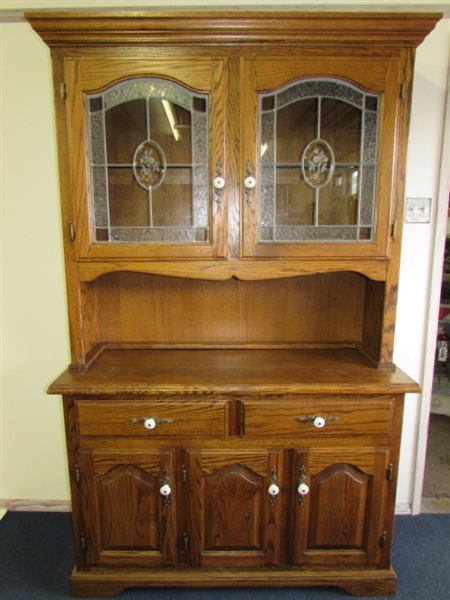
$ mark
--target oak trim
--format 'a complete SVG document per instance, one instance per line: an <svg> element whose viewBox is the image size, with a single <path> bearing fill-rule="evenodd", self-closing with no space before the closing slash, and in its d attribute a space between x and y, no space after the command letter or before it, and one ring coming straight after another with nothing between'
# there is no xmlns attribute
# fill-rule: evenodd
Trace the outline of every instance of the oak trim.
<svg viewBox="0 0 450 600"><path fill-rule="evenodd" d="M441 17L441 13L397 13L277 12L257 11L242 12L184 11L175 13L156 11L122 11L25 12L25 17L49 46L67 45L114 44L138 45L153 42L160 44L188 44L200 42L204 44L246 44L265 43L294 44L304 46L309 44L347 48L355 46L373 49L377 46L386 52L403 47L414 47L418 45Z"/></svg>

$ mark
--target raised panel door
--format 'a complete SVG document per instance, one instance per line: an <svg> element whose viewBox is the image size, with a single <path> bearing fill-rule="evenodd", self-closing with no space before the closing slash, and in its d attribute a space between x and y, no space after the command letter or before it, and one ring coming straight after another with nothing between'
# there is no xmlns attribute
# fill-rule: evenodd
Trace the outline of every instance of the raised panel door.
<svg viewBox="0 0 450 600"><path fill-rule="evenodd" d="M170 450L149 450L145 452L118 452L83 449L78 452L78 465L80 476L81 500L84 525L83 540L86 550L88 565L118 565L155 566L177 563L176 525L176 494L172 491L174 487L174 456Z"/></svg>
<svg viewBox="0 0 450 600"><path fill-rule="evenodd" d="M158 56L120 58L111 54L65 59L66 98L70 162L70 175L74 242L78 259L216 258L226 255L227 239L227 198L225 189L217 192L213 184L217 170L224 168L224 131L227 71L226 61L203 56L170 58Z"/></svg>
<svg viewBox="0 0 450 600"><path fill-rule="evenodd" d="M189 454L190 560L193 564L208 566L256 566L277 564L279 558L281 499L276 492L282 480L281 451L248 451L190 450Z"/></svg>
<svg viewBox="0 0 450 600"><path fill-rule="evenodd" d="M244 119L242 181L249 175L254 179L253 188L243 185L243 238L242 253L243 257L328 258L388 257L392 194L391 184L395 166L392 151L394 146L399 92L398 74L399 64L386 58L375 59L361 58L356 66L354 58L327 58L326 61L304 56L266 57L243 61Z"/></svg>
<svg viewBox="0 0 450 600"><path fill-rule="evenodd" d="M362 448L353 450L339 449L313 449L308 452L297 451L295 463L294 538L294 563L298 565L344 564L348 566L365 566L376 565L381 559L383 531L382 527L388 482L387 478L389 450L381 446L380 448ZM309 490L302 494L301 484L306 484Z"/></svg>

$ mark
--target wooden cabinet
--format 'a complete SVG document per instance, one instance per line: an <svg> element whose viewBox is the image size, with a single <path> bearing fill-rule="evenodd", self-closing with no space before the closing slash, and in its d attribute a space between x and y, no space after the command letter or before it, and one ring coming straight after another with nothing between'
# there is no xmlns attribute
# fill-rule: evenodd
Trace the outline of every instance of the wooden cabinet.
<svg viewBox="0 0 450 600"><path fill-rule="evenodd" d="M226 62L196 53L166 58L156 51L149 51L142 55L124 57L109 49L89 57L73 57L64 62L64 71L71 180L77 182L72 191L74 245L78 260L165 258L217 258L226 256L227 224L217 202L210 202L211 182L210 167L224 161L224 105L226 97Z"/></svg>
<svg viewBox="0 0 450 600"><path fill-rule="evenodd" d="M247 567L280 564L281 505L278 496L270 493L273 485L276 493L282 476L281 450L266 450L236 451L219 449L207 450L190 450L188 454L189 476L190 534L189 538L191 542L190 562L194 565L201 565L209 567Z"/></svg>
<svg viewBox="0 0 450 600"><path fill-rule="evenodd" d="M358 595L393 594L396 578L390 560L404 395L419 387L392 363L402 223L404 174L414 51L439 19L439 14L375 13L83 11L29 13L26 18L51 49L53 72L72 365L48 389L63 396L77 563L70 579L76 596L112 596L127 587L289 586L336 585Z"/></svg>
<svg viewBox="0 0 450 600"><path fill-rule="evenodd" d="M126 452L83 448L78 451L76 457L76 475L82 487L82 502L85 527L79 540L86 553L86 563L90 565L119 565L159 566L177 563L176 524L176 502L171 493L167 496L161 494L160 489L164 486L170 486L170 479L174 472L174 457L172 452L163 450L131 451Z"/></svg>

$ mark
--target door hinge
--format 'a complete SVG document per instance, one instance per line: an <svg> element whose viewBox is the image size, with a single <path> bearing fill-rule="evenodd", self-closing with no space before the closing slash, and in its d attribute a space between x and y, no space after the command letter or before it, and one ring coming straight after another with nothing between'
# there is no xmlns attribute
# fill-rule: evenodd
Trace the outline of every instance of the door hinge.
<svg viewBox="0 0 450 600"><path fill-rule="evenodd" d="M78 465L75 465L75 478L77 483L79 483L81 479L81 477L80 470Z"/></svg>
<svg viewBox="0 0 450 600"><path fill-rule="evenodd" d="M384 531L381 538L380 539L380 544L379 544L381 549L385 548L387 539L387 535L386 531Z"/></svg>
<svg viewBox="0 0 450 600"><path fill-rule="evenodd" d="M393 463L390 463L387 472L387 481L392 481L393 475Z"/></svg>
<svg viewBox="0 0 450 600"><path fill-rule="evenodd" d="M65 81L60 84L60 95L62 102L65 102L66 100L67 94Z"/></svg>
<svg viewBox="0 0 450 600"><path fill-rule="evenodd" d="M183 464L181 467L181 482L183 483L187 483L187 470L185 465Z"/></svg>
<svg viewBox="0 0 450 600"><path fill-rule="evenodd" d="M407 82L403 81L400 88L400 98L403 104L405 102L406 98L406 83Z"/></svg>
<svg viewBox="0 0 450 600"><path fill-rule="evenodd" d="M395 240L397 235L397 220L394 220L392 224L391 232L391 236L393 240Z"/></svg>
<svg viewBox="0 0 450 600"><path fill-rule="evenodd" d="M82 533L80 534L80 538L81 548L83 552L85 552L87 548L87 546L84 534Z"/></svg>
<svg viewBox="0 0 450 600"><path fill-rule="evenodd" d="M73 243L75 240L75 229L74 224L71 220L68 225L69 227L69 231L70 241Z"/></svg>

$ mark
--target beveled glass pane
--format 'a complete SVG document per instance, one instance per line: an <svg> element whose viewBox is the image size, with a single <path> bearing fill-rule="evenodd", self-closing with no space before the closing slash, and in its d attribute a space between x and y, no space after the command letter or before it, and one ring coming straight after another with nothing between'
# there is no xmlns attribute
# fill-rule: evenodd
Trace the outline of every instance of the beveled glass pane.
<svg viewBox="0 0 450 600"><path fill-rule="evenodd" d="M377 153L377 141L378 119L377 113L367 112L365 113L364 128L364 136L363 159L364 163L376 163Z"/></svg>
<svg viewBox="0 0 450 600"><path fill-rule="evenodd" d="M320 78L291 84L273 94L260 94L259 140L260 148L259 181L259 241L366 241L374 239L375 192L379 118L379 96L367 93L344 81Z"/></svg>
<svg viewBox="0 0 450 600"><path fill-rule="evenodd" d="M90 115L90 130L91 152L91 159L93 164L103 165L106 161L105 146L105 138L103 114L102 112L98 113L94 113Z"/></svg>
<svg viewBox="0 0 450 600"><path fill-rule="evenodd" d="M273 95L269 95L271 96L266 96L262 98L261 105L261 110L264 111L273 111L275 107L275 96Z"/></svg>
<svg viewBox="0 0 450 600"><path fill-rule="evenodd" d="M313 225L315 222L315 190L305 184L302 178L300 168L278 168L276 171L276 225Z"/></svg>
<svg viewBox="0 0 450 600"><path fill-rule="evenodd" d="M193 115L193 163L196 165L202 164L207 166L208 162L208 118L206 114L194 112Z"/></svg>
<svg viewBox="0 0 450 600"><path fill-rule="evenodd" d="M359 231L359 239L365 241L371 241L373 236L373 228L367 228L361 227Z"/></svg>
<svg viewBox="0 0 450 600"><path fill-rule="evenodd" d="M375 111L375 113L378 109L378 97L376 96L371 96L367 95L365 101L365 107L367 111Z"/></svg>
<svg viewBox="0 0 450 600"><path fill-rule="evenodd" d="M261 163L270 163L274 161L275 154L274 121L274 113L270 112L261 114L260 152Z"/></svg>
<svg viewBox="0 0 450 600"><path fill-rule="evenodd" d="M356 225L358 222L358 168L340 167L336 167L332 180L329 185L320 189L319 194L318 225Z"/></svg>
<svg viewBox="0 0 450 600"><path fill-rule="evenodd" d="M105 127L107 158L108 164L120 164L131 165L134 153L136 148L139 144L147 139L146 116L146 104L145 99L131 101L117 105L105 112Z"/></svg>
<svg viewBox="0 0 450 600"><path fill-rule="evenodd" d="M303 178L306 184L313 188L319 189L328 185L333 175L335 168L335 160L333 151L330 145L325 140L317 139L309 142L303 152L301 165Z"/></svg>
<svg viewBox="0 0 450 600"><path fill-rule="evenodd" d="M208 233L208 229L204 228L197 228L193 231L195 231L195 241L198 242L207 242L209 238Z"/></svg>
<svg viewBox="0 0 450 600"><path fill-rule="evenodd" d="M110 241L132 243L145 243L149 242L158 243L191 243L195 242L194 230L191 228L150 228L118 228L111 230Z"/></svg>
<svg viewBox="0 0 450 600"><path fill-rule="evenodd" d="M103 166L95 167L94 166L92 176L93 193L96 199L94 207L94 223L96 227L108 227L109 219L107 192L107 169Z"/></svg>
<svg viewBox="0 0 450 600"><path fill-rule="evenodd" d="M132 168L108 167L109 206L110 222L111 227L137 226L142 227L148 227L150 222L149 205L149 192L136 184Z"/></svg>
<svg viewBox="0 0 450 600"><path fill-rule="evenodd" d="M103 110L103 100L101 96L99 97L92 97L89 102L89 109L90 113L98 112Z"/></svg>
<svg viewBox="0 0 450 600"><path fill-rule="evenodd" d="M148 104L149 126L148 138L157 143L163 150L168 164L189 164L192 162L191 151L191 117L190 112L174 104L167 101L164 102L158 99L149 99Z"/></svg>
<svg viewBox="0 0 450 600"><path fill-rule="evenodd" d="M108 229L103 229L99 228L101 229L96 229L96 240L98 241L102 241L106 242L109 241L109 233Z"/></svg>
<svg viewBox="0 0 450 600"><path fill-rule="evenodd" d="M354 86L333 80L325 79L312 79L288 86L277 94L277 106L280 107L302 98L325 97L340 99L361 108L363 106L364 94Z"/></svg>
<svg viewBox="0 0 450 600"><path fill-rule="evenodd" d="M312 227L279 227L275 228L275 241L284 242L303 242L308 241L312 242L331 241L357 241L358 227L338 227L314 226Z"/></svg>
<svg viewBox="0 0 450 600"><path fill-rule="evenodd" d="M119 83L101 93L88 96L86 105L88 114L92 201L95 240L99 242L202 242L209 241L210 202L209 195L209 122L208 94L195 95L187 88L163 79L142 78Z"/></svg>
<svg viewBox="0 0 450 600"><path fill-rule="evenodd" d="M361 134L361 120L362 114L360 110L345 102L333 99L323 98L321 102L321 138L328 142L333 150L334 156L337 163L352 163L359 162L360 158Z"/></svg>
<svg viewBox="0 0 450 600"><path fill-rule="evenodd" d="M273 236L274 238L273 232L273 228L269 227L261 227L260 230L260 240L263 241L273 241Z"/></svg>
<svg viewBox="0 0 450 600"><path fill-rule="evenodd" d="M371 166L362 167L361 195L360 206L360 221L361 225L368 225L373 226L373 221L374 205L373 200L376 181L376 168Z"/></svg>
<svg viewBox="0 0 450 600"><path fill-rule="evenodd" d="M208 170L206 166L195 166L193 170L193 226L207 228L209 215L208 206Z"/></svg>
<svg viewBox="0 0 450 600"><path fill-rule="evenodd" d="M261 167L260 194L260 205L259 218L261 226L273 226L275 222L275 170L274 165L269 165Z"/></svg>
<svg viewBox="0 0 450 600"><path fill-rule="evenodd" d="M289 163L300 164L303 151L309 142L317 137L318 99L301 100L285 106L277 111L276 128L276 157L277 163Z"/></svg>
<svg viewBox="0 0 450 600"><path fill-rule="evenodd" d="M192 170L181 168L168 168L164 183L162 186L152 192L153 224L154 227L193 227L192 200Z"/></svg>
<svg viewBox="0 0 450 600"><path fill-rule="evenodd" d="M107 109L137 98L154 98L165 99L189 110L192 104L192 100L193 96L191 92L181 86L162 79L144 78L122 82L112 87L104 93L104 104Z"/></svg>

